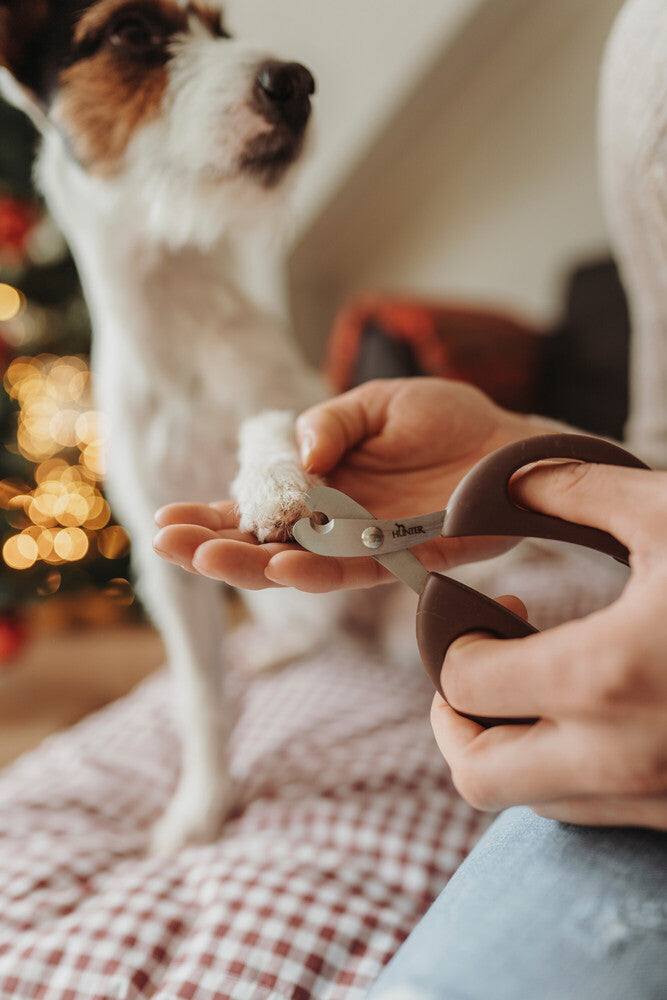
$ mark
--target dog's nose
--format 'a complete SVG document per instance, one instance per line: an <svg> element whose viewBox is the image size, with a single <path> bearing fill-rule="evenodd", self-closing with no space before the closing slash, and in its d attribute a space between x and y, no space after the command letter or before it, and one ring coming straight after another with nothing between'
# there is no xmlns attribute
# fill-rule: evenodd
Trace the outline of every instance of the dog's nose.
<svg viewBox="0 0 667 1000"><path fill-rule="evenodd" d="M296 62L288 63L275 60L266 62L260 66L257 77L260 88L269 100L278 103L284 103L308 97L315 93L315 81L309 70L304 66Z"/></svg>
<svg viewBox="0 0 667 1000"><path fill-rule="evenodd" d="M312 75L306 67L298 63L289 63L272 60L261 64L257 72L255 89L261 112L269 121L285 123L297 132L301 131L305 126L310 114L310 97L315 91L315 83Z"/></svg>

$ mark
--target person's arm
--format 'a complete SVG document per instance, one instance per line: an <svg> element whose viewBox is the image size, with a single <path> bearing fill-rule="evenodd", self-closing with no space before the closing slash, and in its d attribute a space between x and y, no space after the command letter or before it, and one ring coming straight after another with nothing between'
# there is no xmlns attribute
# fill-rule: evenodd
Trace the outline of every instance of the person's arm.
<svg viewBox="0 0 667 1000"><path fill-rule="evenodd" d="M570 464L534 469L515 481L515 498L530 508L609 531L630 548L632 575L622 595L613 605L588 617L521 640L500 640L477 634L464 636L448 650L441 677L447 703L437 694L432 706L432 723L437 742L452 771L453 779L462 796L479 809L497 810L516 804L530 805L539 815L580 824L644 826L667 829L667 473ZM540 718L537 724L484 729L457 712L480 716Z"/></svg>

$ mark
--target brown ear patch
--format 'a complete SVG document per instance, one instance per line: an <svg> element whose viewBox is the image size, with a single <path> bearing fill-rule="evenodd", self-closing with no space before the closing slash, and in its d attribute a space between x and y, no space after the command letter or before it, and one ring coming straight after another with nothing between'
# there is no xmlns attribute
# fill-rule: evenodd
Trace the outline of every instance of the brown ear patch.
<svg viewBox="0 0 667 1000"><path fill-rule="evenodd" d="M163 65L147 66L137 62L119 60L109 51L101 51L93 57L76 63L61 73L58 112L75 153L85 167L96 173L109 176L117 169L129 142L136 130L159 115L167 82L167 68Z"/></svg>
<svg viewBox="0 0 667 1000"><path fill-rule="evenodd" d="M188 13L194 14L213 36L222 38L226 37L230 37L224 27L221 12L203 3L193 0L193 2L189 3L186 9Z"/></svg>

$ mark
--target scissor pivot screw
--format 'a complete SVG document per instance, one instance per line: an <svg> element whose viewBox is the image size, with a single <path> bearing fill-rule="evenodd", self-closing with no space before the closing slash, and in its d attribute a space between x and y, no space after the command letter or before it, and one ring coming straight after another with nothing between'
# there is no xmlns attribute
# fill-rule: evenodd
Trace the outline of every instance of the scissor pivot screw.
<svg viewBox="0 0 667 1000"><path fill-rule="evenodd" d="M370 549L376 549L380 547L384 540L384 535L381 529L377 527L368 527L361 533L361 540L366 547Z"/></svg>

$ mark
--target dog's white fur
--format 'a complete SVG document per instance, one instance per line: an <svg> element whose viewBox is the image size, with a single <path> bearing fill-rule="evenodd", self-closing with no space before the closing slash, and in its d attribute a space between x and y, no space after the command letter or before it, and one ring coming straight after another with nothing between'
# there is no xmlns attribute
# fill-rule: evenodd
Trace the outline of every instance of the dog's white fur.
<svg viewBox="0 0 667 1000"><path fill-rule="evenodd" d="M182 745L182 774L173 800L154 832L153 847L164 851L215 835L229 807L231 791L224 753L233 720L225 715L221 609L216 586L159 559L152 550L155 509L184 498L209 502L228 495L235 468L236 444L241 426L240 464L234 484L244 527L264 537L278 524L289 524L302 513L302 497L313 481L300 467L293 434L294 413L322 398L326 389L305 364L283 329L245 297L235 278L235 239L242 228L275 218L285 199L285 182L270 190L235 171L242 144L269 126L246 101L252 77L267 54L236 41L214 39L193 19L189 32L179 38L169 68L169 81L159 116L139 130L129 143L121 170L109 178L90 175L71 154L57 98L47 122L36 108L33 115L45 134L36 174L51 211L69 242L80 273L94 328L92 361L97 401L110 420L107 488L115 510L130 531L141 594L165 641L173 674ZM291 655L318 640L327 628L321 599L275 591L263 595L271 604L270 614L282 622Z"/></svg>

